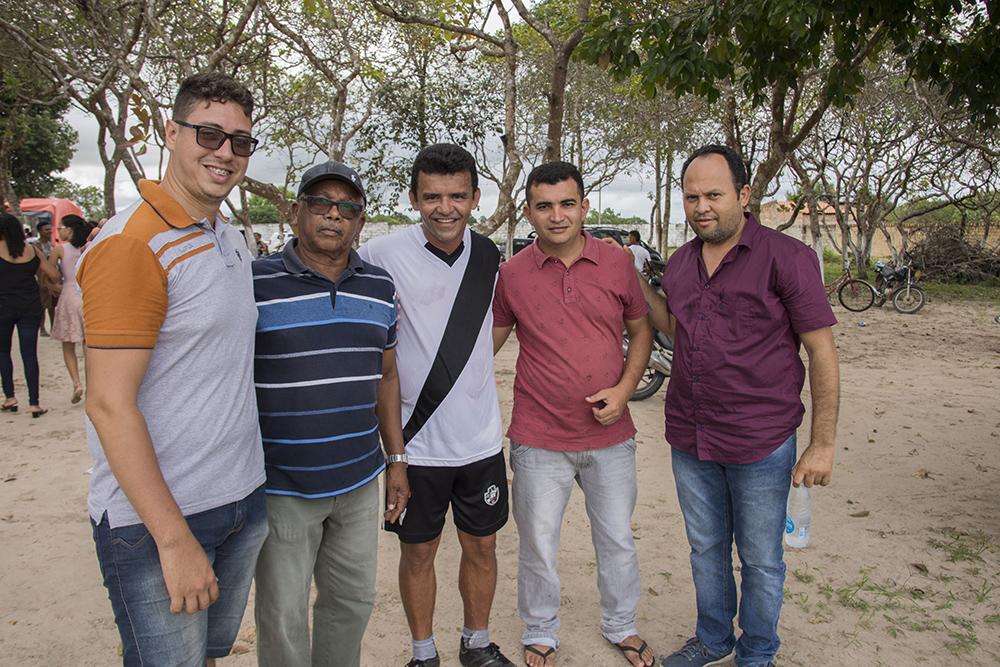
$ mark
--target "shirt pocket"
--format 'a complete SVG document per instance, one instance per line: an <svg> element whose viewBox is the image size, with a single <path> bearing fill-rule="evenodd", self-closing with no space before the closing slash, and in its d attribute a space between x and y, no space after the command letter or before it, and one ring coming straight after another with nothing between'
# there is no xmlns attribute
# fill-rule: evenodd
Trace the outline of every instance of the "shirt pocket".
<svg viewBox="0 0 1000 667"><path fill-rule="evenodd" d="M727 300L720 300L716 313L719 323L718 330L722 339L731 342L738 342L744 340L760 331L762 308L759 302L751 296L745 295L733 295Z"/></svg>

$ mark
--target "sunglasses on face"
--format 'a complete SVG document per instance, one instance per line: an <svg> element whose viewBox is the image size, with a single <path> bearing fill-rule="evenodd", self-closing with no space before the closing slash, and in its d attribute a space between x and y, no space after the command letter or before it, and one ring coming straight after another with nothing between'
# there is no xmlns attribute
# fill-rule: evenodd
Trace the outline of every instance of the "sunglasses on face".
<svg viewBox="0 0 1000 667"><path fill-rule="evenodd" d="M335 201L322 196L304 195L298 199L305 202L310 213L320 216L326 215L330 211L332 207L336 206L339 215L345 219L354 220L360 217L364 209L363 205L348 201Z"/></svg>
<svg viewBox="0 0 1000 667"><path fill-rule="evenodd" d="M224 144L227 139L230 141L233 154L243 157L249 157L256 150L259 140L248 135L232 134L215 127L188 123L184 121L173 119L176 124L196 131L196 141L199 146L212 150L217 150Z"/></svg>

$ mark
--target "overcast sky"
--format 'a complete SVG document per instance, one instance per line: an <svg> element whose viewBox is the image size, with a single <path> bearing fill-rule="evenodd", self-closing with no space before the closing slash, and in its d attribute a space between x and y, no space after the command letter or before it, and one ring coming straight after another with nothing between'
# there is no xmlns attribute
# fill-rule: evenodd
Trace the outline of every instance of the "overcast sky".
<svg viewBox="0 0 1000 667"><path fill-rule="evenodd" d="M66 118L80 135L74 157L69 168L62 176L80 185L103 186L104 172L96 147L98 128L92 116L72 107ZM622 175L603 189L599 196L596 192L590 194L591 208L596 211L599 205L604 209L610 208L627 217L635 215L646 221L650 218L652 179L643 179L628 175ZM282 162L262 151L257 153L251 158L248 174L258 180L278 184L284 181L285 168ZM116 204L122 209L138 195L126 169L120 168L117 174L116 187ZM479 215L488 215L494 210L497 200L497 189L493 183L481 179L482 194ZM147 175L153 178L157 177L159 158L159 150L153 145L142 159ZM671 222L683 223L683 213L679 193L675 191L672 195ZM410 206L404 195L397 206L399 211L410 212Z"/></svg>

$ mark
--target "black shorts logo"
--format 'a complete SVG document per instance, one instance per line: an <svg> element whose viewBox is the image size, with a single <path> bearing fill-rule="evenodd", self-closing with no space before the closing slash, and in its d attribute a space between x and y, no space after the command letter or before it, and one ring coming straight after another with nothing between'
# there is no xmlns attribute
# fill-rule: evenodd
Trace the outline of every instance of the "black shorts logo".
<svg viewBox="0 0 1000 667"><path fill-rule="evenodd" d="M485 492L483 497L486 504L493 507L498 502L500 495L499 488L494 484L488 487Z"/></svg>

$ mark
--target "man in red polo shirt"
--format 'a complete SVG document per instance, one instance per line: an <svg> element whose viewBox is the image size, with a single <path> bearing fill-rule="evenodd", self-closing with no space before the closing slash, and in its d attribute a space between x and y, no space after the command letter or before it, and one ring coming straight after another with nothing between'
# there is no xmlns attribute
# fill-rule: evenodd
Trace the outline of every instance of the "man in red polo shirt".
<svg viewBox="0 0 1000 667"><path fill-rule="evenodd" d="M674 337L673 367L665 405L665 436L672 448L673 473L690 546L697 607L696 633L686 645L663 661L663 667L703 667L727 662L734 648L738 667L771 666L780 643L777 633L785 570L782 547L789 484L827 485L831 478L839 394L838 360L831 327L837 322L827 301L815 252L799 241L763 226L744 210L750 199L747 171L739 155L725 146L709 145L694 152L683 165L681 173L686 220L698 236L672 254L661 279L665 297L644 286L654 326ZM806 371L799 354L800 344L808 354L812 409L810 443L796 462L796 432L805 411L800 397ZM732 570L732 546L734 539L742 566L739 608L740 638L736 639L732 622L737 613L737 592Z"/></svg>
<svg viewBox="0 0 1000 667"><path fill-rule="evenodd" d="M522 637L528 667L552 666L559 643L557 633L560 592L557 564L560 527L574 481L583 489L597 557L603 636L620 650L632 665L654 665L654 653L638 635L635 622L640 593L638 561L630 525L636 498L635 429L626 406L647 364L653 334L645 316L648 310L629 256L581 231L589 206L579 171L571 164L555 161L535 168L527 177L525 216L536 230L537 242L501 266L493 304L495 351L499 350L516 324L520 347L516 370L513 413L508 433L513 471L512 502L519 535L518 608L526 627ZM629 333L631 344L624 362L621 352L623 327Z"/></svg>

